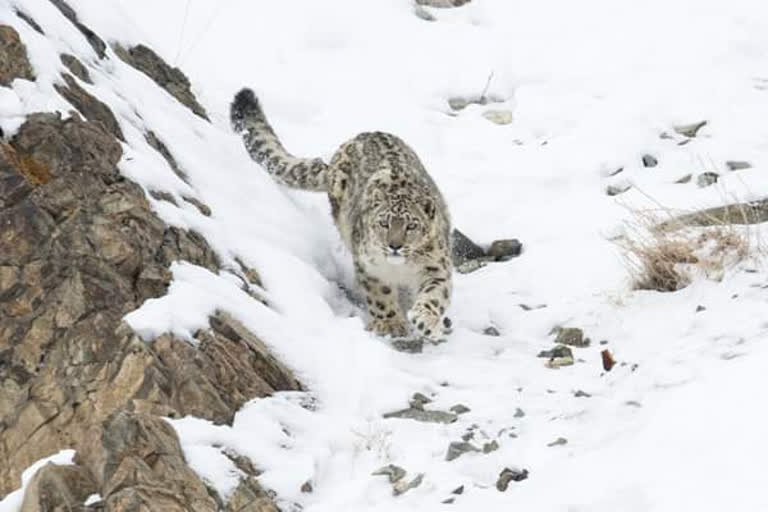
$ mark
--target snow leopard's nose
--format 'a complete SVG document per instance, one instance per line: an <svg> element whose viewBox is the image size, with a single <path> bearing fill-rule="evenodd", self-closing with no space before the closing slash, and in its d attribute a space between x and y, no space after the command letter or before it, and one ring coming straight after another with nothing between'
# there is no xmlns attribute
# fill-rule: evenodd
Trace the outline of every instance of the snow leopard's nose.
<svg viewBox="0 0 768 512"><path fill-rule="evenodd" d="M389 246L390 250L394 253L397 253L401 248L402 250L402 244L397 245L392 243L390 243Z"/></svg>

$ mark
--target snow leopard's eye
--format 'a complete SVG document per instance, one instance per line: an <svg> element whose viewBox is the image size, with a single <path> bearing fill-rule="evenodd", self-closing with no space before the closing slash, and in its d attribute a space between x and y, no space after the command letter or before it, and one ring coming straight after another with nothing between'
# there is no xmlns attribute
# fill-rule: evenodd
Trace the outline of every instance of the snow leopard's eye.
<svg viewBox="0 0 768 512"><path fill-rule="evenodd" d="M408 223L407 227L406 227L408 231L412 231L418 228L418 223L414 221L413 221L409 223Z"/></svg>

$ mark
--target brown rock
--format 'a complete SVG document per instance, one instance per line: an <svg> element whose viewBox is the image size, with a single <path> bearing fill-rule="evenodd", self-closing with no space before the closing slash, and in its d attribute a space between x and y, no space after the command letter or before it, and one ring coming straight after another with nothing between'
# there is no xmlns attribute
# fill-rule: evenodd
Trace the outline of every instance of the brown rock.
<svg viewBox="0 0 768 512"><path fill-rule="evenodd" d="M106 45L100 37L94 33L91 29L80 22L75 11L63 0L50 0L52 4L58 8L61 12L84 36L94 50L101 59L105 58L106 54Z"/></svg>
<svg viewBox="0 0 768 512"><path fill-rule="evenodd" d="M167 334L146 344L121 319L148 299L163 294L170 278L169 263L180 259L218 271L218 257L200 235L165 226L152 211L142 189L122 176L117 167L122 151L115 135L100 122L82 120L77 114L64 121L59 114L32 114L9 143L0 144L0 462L0 498L20 485L20 473L33 462L67 447L77 450L77 466L46 471L28 492L25 503L42 510L57 510L94 489L82 482L92 479L108 510L217 510L217 505L200 479L186 465L172 427L152 414L175 416L192 414L221 423L231 422L236 410L247 400L279 390L302 388L290 371L270 354L264 343L227 315L219 314L211 321L212 329L198 334L198 348ZM232 510L272 510L269 498L251 478L225 506Z"/></svg>
<svg viewBox="0 0 768 512"><path fill-rule="evenodd" d="M125 62L148 76L156 83L193 112L204 119L209 120L205 110L192 92L189 80L180 69L169 65L150 48L141 44L127 49L119 45L114 46L115 53Z"/></svg>
<svg viewBox="0 0 768 512"><path fill-rule="evenodd" d="M64 53L60 57L61 61L70 71L73 74L83 81L89 84L93 83L90 77L90 74L87 68L73 55Z"/></svg>
<svg viewBox="0 0 768 512"><path fill-rule="evenodd" d="M25 46L21 41L18 33L13 27L6 25L0 25L0 86L9 86L15 78L20 78L33 81L35 78L32 68L28 60Z"/></svg>
<svg viewBox="0 0 768 512"><path fill-rule="evenodd" d="M59 465L48 463L40 469L30 481L26 490L20 512L40 512L57 511L80 510L86 498L90 495L98 492L96 484L89 473L82 467L71 465Z"/></svg>
<svg viewBox="0 0 768 512"><path fill-rule="evenodd" d="M59 84L54 85L55 89L69 102L78 109L83 116L90 121L101 123L105 129L121 140L125 141L120 125L109 107L83 89L72 76L64 73L63 78L67 85L66 87Z"/></svg>

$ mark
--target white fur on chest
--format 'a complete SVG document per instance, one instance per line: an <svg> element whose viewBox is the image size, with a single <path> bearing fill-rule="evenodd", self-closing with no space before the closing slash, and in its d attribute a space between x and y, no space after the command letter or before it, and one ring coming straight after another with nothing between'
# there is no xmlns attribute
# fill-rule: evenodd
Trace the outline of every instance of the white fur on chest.
<svg viewBox="0 0 768 512"><path fill-rule="evenodd" d="M420 279L420 266L409 264L406 262L399 264L393 264L382 258L378 258L372 261L369 261L365 268L368 274L379 279L384 283L387 283L394 288L404 288L409 290L413 290L418 287Z"/></svg>

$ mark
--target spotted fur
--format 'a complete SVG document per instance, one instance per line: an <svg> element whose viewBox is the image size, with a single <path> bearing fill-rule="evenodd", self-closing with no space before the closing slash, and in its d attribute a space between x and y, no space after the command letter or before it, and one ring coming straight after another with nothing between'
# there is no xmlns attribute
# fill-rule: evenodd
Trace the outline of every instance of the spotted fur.
<svg viewBox="0 0 768 512"><path fill-rule="evenodd" d="M296 158L285 150L265 117L257 99L251 90L245 88L236 95L231 107L232 128L242 135L245 146L252 158L266 169L278 182L291 187L327 193L335 223L354 260L357 282L365 293L369 317L368 328L382 335L403 336L414 334L432 339L440 338L444 317L452 293L450 254L450 220L443 197L412 149L396 136L381 132L362 133L340 146L328 165L319 159Z"/></svg>

